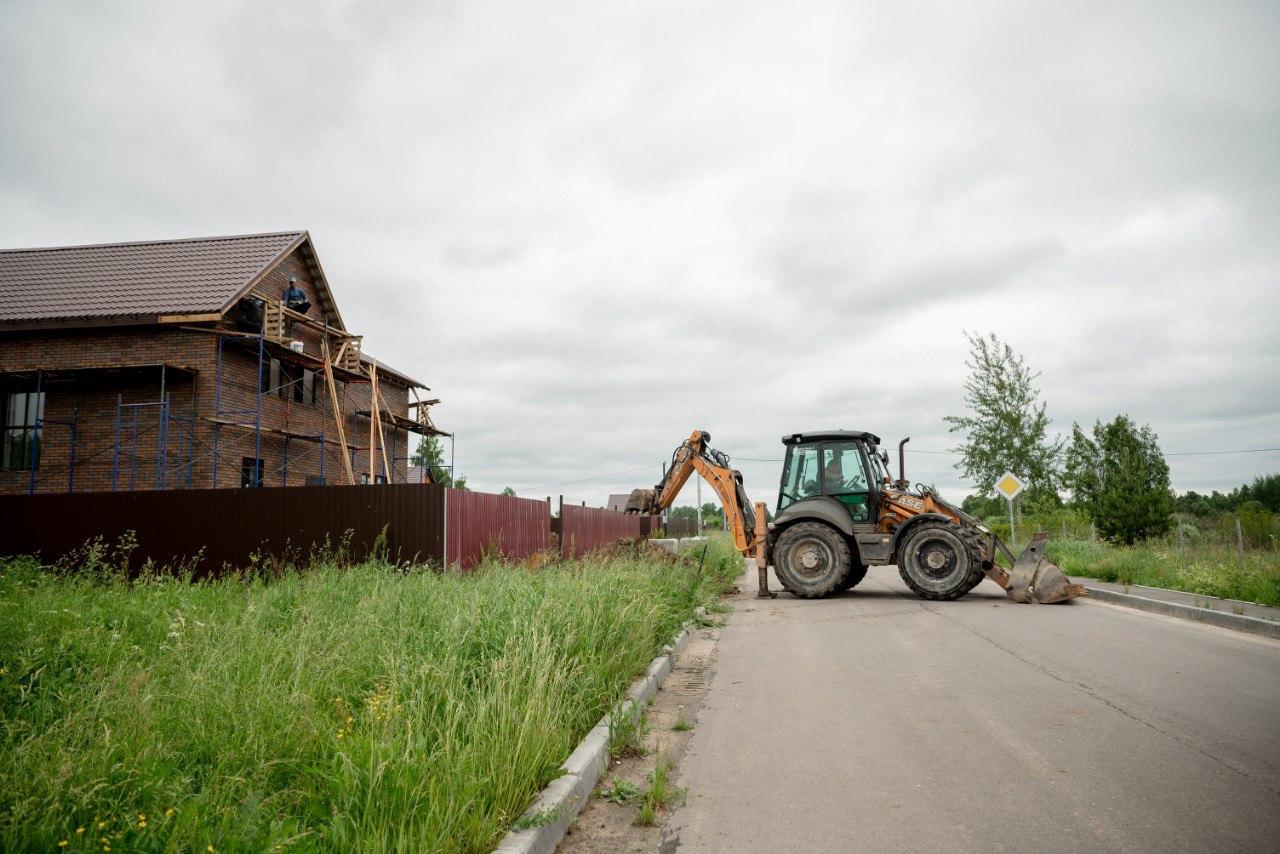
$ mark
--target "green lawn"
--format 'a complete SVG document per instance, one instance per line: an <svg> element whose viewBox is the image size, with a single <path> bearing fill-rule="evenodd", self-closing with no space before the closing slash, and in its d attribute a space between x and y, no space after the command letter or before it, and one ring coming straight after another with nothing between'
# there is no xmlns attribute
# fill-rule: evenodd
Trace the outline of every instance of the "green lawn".
<svg viewBox="0 0 1280 854"><path fill-rule="evenodd" d="M133 584L50 575L26 560L0 563L0 850L251 850L482 851L492 847L587 730L597 722L697 606L709 602L740 565L732 551L714 543L706 570L650 557L589 560L531 570L491 564L466 577L368 563L349 568L321 566L271 582L155 580Z"/></svg>
<svg viewBox="0 0 1280 854"><path fill-rule="evenodd" d="M1253 550L1246 552L1243 566L1239 563L1236 549L1224 546L1197 545L1180 548L1175 544L1154 543L1122 546L1075 540L1055 540L1051 538L1047 553L1068 575L1096 578L1105 581L1180 590L1199 594L1247 601L1270 606L1280 606L1280 553L1273 550Z"/></svg>

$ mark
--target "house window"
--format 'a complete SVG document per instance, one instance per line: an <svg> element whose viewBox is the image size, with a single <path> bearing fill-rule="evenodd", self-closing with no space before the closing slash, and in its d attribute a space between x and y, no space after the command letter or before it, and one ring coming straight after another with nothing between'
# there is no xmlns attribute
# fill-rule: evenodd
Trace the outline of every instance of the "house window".
<svg viewBox="0 0 1280 854"><path fill-rule="evenodd" d="M301 372L301 380L293 382L293 393L295 401L310 404L315 404L315 386L316 374L314 370L304 369Z"/></svg>
<svg viewBox="0 0 1280 854"><path fill-rule="evenodd" d="M241 481L240 486L243 488L255 488L262 486L263 474L263 460L260 458L254 458L242 457L241 474Z"/></svg>
<svg viewBox="0 0 1280 854"><path fill-rule="evenodd" d="M374 484L386 484L387 482L386 476L381 474L377 474L374 478Z"/></svg>
<svg viewBox="0 0 1280 854"><path fill-rule="evenodd" d="M316 475L308 475L305 479L306 486L321 486L325 485L325 480L323 477Z"/></svg>
<svg viewBox="0 0 1280 854"><path fill-rule="evenodd" d="M9 470L30 468L34 462L38 467L41 430L38 421L43 418L45 392L19 392L9 394L4 400L3 447L0 453L0 468Z"/></svg>
<svg viewBox="0 0 1280 854"><path fill-rule="evenodd" d="M263 394L277 393L282 395L280 390L282 373L280 360L272 358L267 361L263 362L261 368L259 386L259 392Z"/></svg>

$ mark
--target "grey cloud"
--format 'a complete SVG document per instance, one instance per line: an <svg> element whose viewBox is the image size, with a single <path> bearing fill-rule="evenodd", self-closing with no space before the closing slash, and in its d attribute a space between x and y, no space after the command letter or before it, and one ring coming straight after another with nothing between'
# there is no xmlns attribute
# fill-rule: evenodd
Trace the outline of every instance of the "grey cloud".
<svg viewBox="0 0 1280 854"><path fill-rule="evenodd" d="M912 448L943 451L954 443L939 419L961 406L965 330L1000 332L1037 368L1057 431L1127 411L1156 428L1168 450L1280 446L1278 255L1280 18L1268 4L999 4L973 8L820 3L784 10L752 2L666 9L581 2L547 9L512 3L336 3L302 12L250 4L9 4L0 45L0 245L43 245L309 227L347 319L380 358L426 380L443 400L438 420L458 433L458 464L479 488L538 486L646 466L646 471L563 487L575 502L653 482L670 449L696 425L733 455L775 460L781 433L836 424L913 437ZM1280 465L1280 456L1174 459L1179 488L1225 488ZM955 493L967 489L945 454L914 454L913 471ZM772 497L778 463L742 461L753 497Z"/></svg>

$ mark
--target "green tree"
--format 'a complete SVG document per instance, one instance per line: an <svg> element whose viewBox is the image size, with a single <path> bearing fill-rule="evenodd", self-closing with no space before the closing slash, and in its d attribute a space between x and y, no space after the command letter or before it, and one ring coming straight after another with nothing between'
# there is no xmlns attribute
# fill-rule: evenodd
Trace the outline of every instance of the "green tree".
<svg viewBox="0 0 1280 854"><path fill-rule="evenodd" d="M1027 367L1025 360L992 332L987 336L965 333L971 348L966 364L970 372L965 384L966 414L944 417L950 432L964 434L964 441L954 450L962 459L956 466L963 476L973 481L980 496L992 496L995 481L1008 469L1028 482L1027 497L1055 491L1057 483L1057 462L1062 450L1062 441L1048 441L1047 430L1050 420L1034 380L1040 375Z"/></svg>
<svg viewBox="0 0 1280 854"><path fill-rule="evenodd" d="M717 529L722 527L722 517L720 505L714 502L705 502L701 507L702 523L703 528L715 528Z"/></svg>
<svg viewBox="0 0 1280 854"><path fill-rule="evenodd" d="M508 485L502 490L501 495L508 496L516 496L516 491Z"/></svg>
<svg viewBox="0 0 1280 854"><path fill-rule="evenodd" d="M1170 485L1168 465L1159 447L1157 437L1147 424L1139 428L1128 416L1120 415L1108 424L1096 423L1090 439L1078 425L1073 425L1072 444L1068 451L1067 485L1073 492L1073 503L1087 514L1104 538L1126 544L1164 533L1170 529L1175 505Z"/></svg>
<svg viewBox="0 0 1280 854"><path fill-rule="evenodd" d="M1242 503L1246 501L1255 501L1274 513L1280 513L1280 473L1274 473L1269 475L1257 477L1251 484L1241 486L1238 490L1239 499ZM1237 491L1232 491L1234 496Z"/></svg>
<svg viewBox="0 0 1280 854"><path fill-rule="evenodd" d="M449 469L444 463L444 453L442 444L437 436L425 436L420 441L416 449L410 456L410 463L415 466L424 466L429 468L433 482L449 487L463 490L467 489L465 476L454 478Z"/></svg>
<svg viewBox="0 0 1280 854"><path fill-rule="evenodd" d="M696 507L688 505L673 506L668 512L668 518L696 520L698 513Z"/></svg>

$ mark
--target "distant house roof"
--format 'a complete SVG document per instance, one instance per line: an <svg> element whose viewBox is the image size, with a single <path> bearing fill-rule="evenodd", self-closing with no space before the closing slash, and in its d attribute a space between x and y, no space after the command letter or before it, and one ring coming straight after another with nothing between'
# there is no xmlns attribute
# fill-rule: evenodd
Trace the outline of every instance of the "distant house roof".
<svg viewBox="0 0 1280 854"><path fill-rule="evenodd" d="M167 316L224 313L290 252L301 247L317 281L317 289L335 325L345 330L306 231L276 233L33 249L0 250L0 325L25 325L60 321L75 325L76 321L156 322Z"/></svg>
<svg viewBox="0 0 1280 854"><path fill-rule="evenodd" d="M434 483L429 466L409 466L406 473L406 482L411 483Z"/></svg>
<svg viewBox="0 0 1280 854"><path fill-rule="evenodd" d="M625 511L629 496L629 492L623 494L610 494L606 505L607 509L621 512Z"/></svg>

